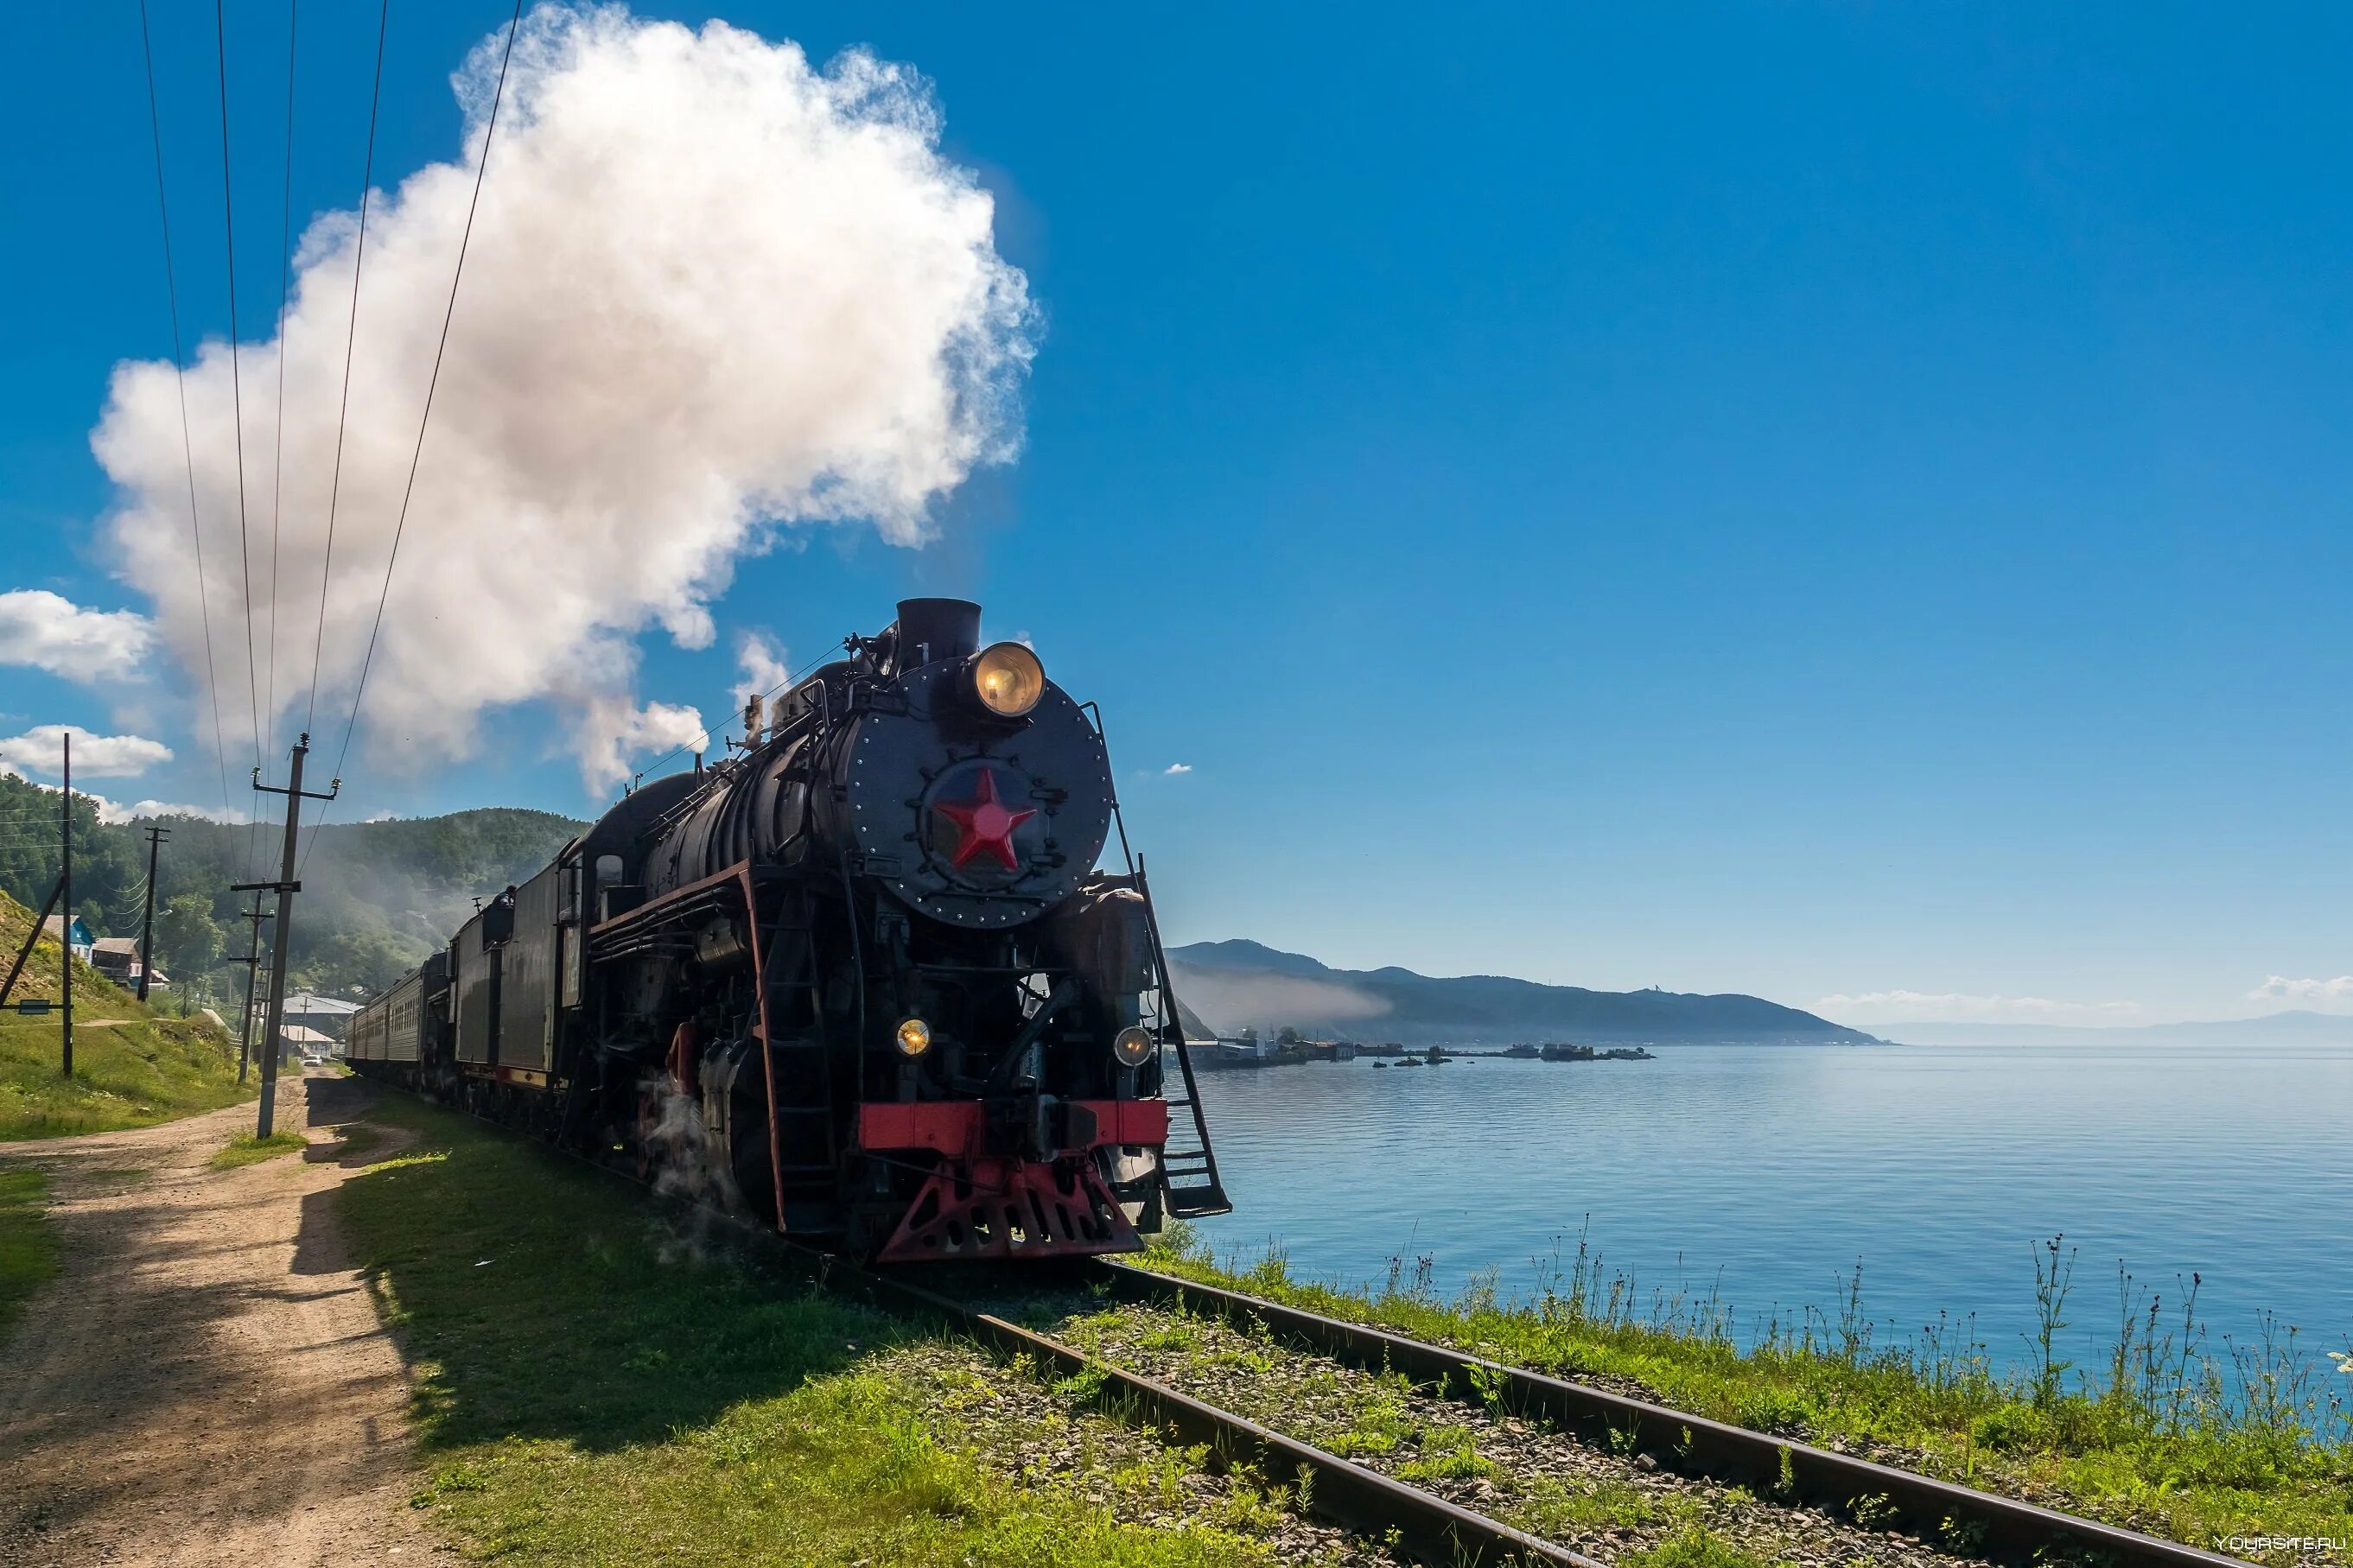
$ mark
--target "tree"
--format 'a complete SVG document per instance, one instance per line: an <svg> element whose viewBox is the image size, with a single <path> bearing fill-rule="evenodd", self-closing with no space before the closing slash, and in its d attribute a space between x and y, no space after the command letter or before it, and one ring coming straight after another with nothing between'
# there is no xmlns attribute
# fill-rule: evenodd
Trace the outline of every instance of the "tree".
<svg viewBox="0 0 2353 1568"><path fill-rule="evenodd" d="M94 938L111 935L104 906L96 899L83 899L78 897L76 912L89 928Z"/></svg>
<svg viewBox="0 0 2353 1568"><path fill-rule="evenodd" d="M1280 1029L1277 1036L1277 1044L1282 1045L1291 1045L1300 1043L1303 1037L1296 1026L1286 1025Z"/></svg>
<svg viewBox="0 0 2353 1568"><path fill-rule="evenodd" d="M185 893L173 896L157 912L153 935L154 953L164 968L193 978L213 963L222 951L223 938L219 925L213 917L210 900L200 893Z"/></svg>

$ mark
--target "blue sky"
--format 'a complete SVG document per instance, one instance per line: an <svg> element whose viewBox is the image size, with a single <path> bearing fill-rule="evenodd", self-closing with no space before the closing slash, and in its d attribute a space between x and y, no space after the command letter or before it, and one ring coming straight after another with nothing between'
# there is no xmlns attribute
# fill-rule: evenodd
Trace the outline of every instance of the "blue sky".
<svg viewBox="0 0 2353 1568"><path fill-rule="evenodd" d="M1748 6L1407 10L1202 7L1173 14L739 5L725 18L825 58L855 43L923 72L945 119L943 149L997 196L996 243L1041 311L1018 462L980 470L935 510L942 537L918 551L840 524L740 563L705 649L645 634L637 694L717 712L734 677L732 637L760 629L800 662L913 591L970 595L1080 697L1100 699L1174 941L1243 934L1343 964L1760 994L1865 1024L1900 1016L2132 1022L2352 1003L2353 941L2346 590L2353 563L2353 21L2339 8ZM0 72L8 371L0 384L0 589L44 589L95 610L139 610L96 526L114 498L89 445L117 361L169 355L135 9L110 5L19 16ZM155 33L186 336L227 330L209 9L159 0ZM91 785L121 799L219 800L198 707L174 669L127 688L0 667L0 737L61 721L168 743L174 763ZM228 56L243 336L266 337L277 291L284 9L231 0ZM351 770L352 814L517 803L589 812L559 703L501 717L498 751L461 767ZM459 152L449 74L502 8L403 0L392 8L377 184ZM354 203L374 18L304 16L293 178L295 220Z"/></svg>

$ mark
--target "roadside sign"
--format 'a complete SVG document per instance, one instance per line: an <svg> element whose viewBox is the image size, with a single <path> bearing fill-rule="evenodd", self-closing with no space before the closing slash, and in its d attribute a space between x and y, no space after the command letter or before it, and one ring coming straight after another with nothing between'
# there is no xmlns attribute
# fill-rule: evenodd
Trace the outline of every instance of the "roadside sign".
<svg viewBox="0 0 2353 1568"><path fill-rule="evenodd" d="M47 999L20 999L14 1004L15 1011L20 1015L46 1015L53 1010L53 1002Z"/></svg>

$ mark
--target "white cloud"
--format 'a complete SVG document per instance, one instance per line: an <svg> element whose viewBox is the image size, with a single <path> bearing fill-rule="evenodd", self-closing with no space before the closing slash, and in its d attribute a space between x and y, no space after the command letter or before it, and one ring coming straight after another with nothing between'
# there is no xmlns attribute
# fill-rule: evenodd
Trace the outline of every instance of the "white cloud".
<svg viewBox="0 0 2353 1568"><path fill-rule="evenodd" d="M790 678L790 670L783 649L762 633L747 632L738 639L737 657L741 679L732 690L738 711L752 695L772 693Z"/></svg>
<svg viewBox="0 0 2353 1568"><path fill-rule="evenodd" d="M1194 771L1191 765L1180 763L1169 764L1164 771L1164 775L1172 776L1188 773Z"/></svg>
<svg viewBox="0 0 2353 1568"><path fill-rule="evenodd" d="M638 707L623 696L596 695L586 698L574 725L584 784L594 792L629 783L632 759L660 752L707 744L707 731L697 708L653 702Z"/></svg>
<svg viewBox="0 0 2353 1568"><path fill-rule="evenodd" d="M163 743L136 735L98 735L78 726L37 725L22 734L0 740L0 765L16 771L55 778L60 773L63 739L70 732L73 748L73 766L76 777L134 776L172 759L174 752Z"/></svg>
<svg viewBox="0 0 2353 1568"><path fill-rule="evenodd" d="M2353 1006L2353 975L2342 975L2332 978L2294 978L2274 974L2247 994L2247 1000L2257 1002L2281 1002L2325 1010L2340 1005Z"/></svg>
<svg viewBox="0 0 2353 1568"><path fill-rule="evenodd" d="M817 69L797 48L714 22L696 31L607 8L533 11L517 41L366 699L368 740L380 764L418 767L470 754L497 709L546 698L637 716L583 742L590 776L625 776L616 743L675 735L670 709L636 706L637 637L657 627L690 647L713 637L712 609L744 558L772 547L788 526L863 521L900 545L931 536L933 506L979 466L1010 460L1020 443L1018 396L1036 331L1025 278L994 249L992 197L941 152L942 114L917 74L854 50ZM453 78L467 120L464 156L421 169L370 204L324 643L320 712L349 701L384 580L499 64L496 35ZM302 712L334 453L358 216L333 212L304 233L285 328L283 535L279 541L280 702ZM206 669L176 387L168 363L118 365L92 446L121 493L111 542L124 579L152 599L160 638L199 683ZM236 754L249 725L229 350L215 341L202 346L185 376L221 713ZM242 348L246 451L274 449L280 342ZM256 593L268 582L269 527L248 497Z"/></svg>
<svg viewBox="0 0 2353 1568"><path fill-rule="evenodd" d="M192 816L220 823L242 824L254 819L248 814L237 810L198 806L146 799L125 805L76 785L75 795L90 802L100 823L119 825L140 819L176 816ZM0 772L22 778L23 774L12 764L0 760ZM57 787L31 781L36 788L53 794L58 792Z"/></svg>
<svg viewBox="0 0 2353 1568"><path fill-rule="evenodd" d="M15 590L0 594L0 663L38 668L51 674L80 681L134 679L155 645L153 623L132 611L106 612L85 609L54 593L42 590Z"/></svg>
<svg viewBox="0 0 2353 1568"><path fill-rule="evenodd" d="M1814 1004L1815 1012L1848 1024L1880 1024L1944 1022L2036 1022L2093 1025L2137 1023L2143 1009L2137 1002L2076 1003L2027 995L1976 994L1893 989L1859 994L1825 995Z"/></svg>

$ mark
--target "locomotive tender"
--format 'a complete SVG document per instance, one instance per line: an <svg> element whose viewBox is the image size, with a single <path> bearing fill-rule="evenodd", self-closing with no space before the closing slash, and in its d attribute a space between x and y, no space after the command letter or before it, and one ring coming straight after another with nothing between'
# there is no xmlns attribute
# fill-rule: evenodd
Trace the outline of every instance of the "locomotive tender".
<svg viewBox="0 0 2353 1568"><path fill-rule="evenodd" d="M958 599L903 600L892 626L861 637L769 706L752 697L736 755L636 788L534 877L486 902L447 945L354 1016L347 1047L353 1069L603 1158L630 1159L649 1179L772 1221L780 1230L882 1261L1133 1251L1163 1219L1227 1212L1141 864L1097 868L1119 811L1102 730L1019 643L978 646L979 606Z"/></svg>

